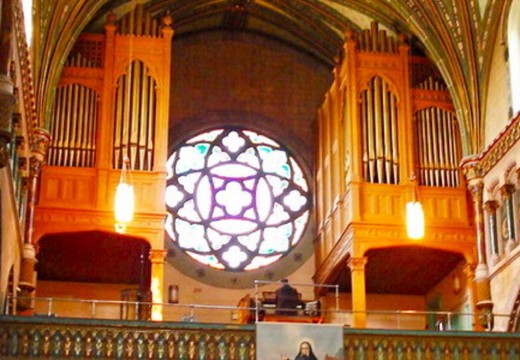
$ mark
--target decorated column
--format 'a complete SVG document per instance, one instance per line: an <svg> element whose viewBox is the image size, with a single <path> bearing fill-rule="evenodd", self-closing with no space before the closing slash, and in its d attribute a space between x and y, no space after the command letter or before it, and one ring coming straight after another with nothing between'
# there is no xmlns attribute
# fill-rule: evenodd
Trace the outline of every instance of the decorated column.
<svg viewBox="0 0 520 360"><path fill-rule="evenodd" d="M467 187L471 195L474 211L474 220L476 232L478 263L475 272L474 285L475 283L475 295L474 299L476 308L479 313L479 324L482 329L490 330L492 327L492 317L493 303L491 299L489 272L487 261L486 244L484 224L484 211L483 194L484 184L482 170L479 165L479 161L477 157L463 159L462 167L467 181Z"/></svg>
<svg viewBox="0 0 520 360"><path fill-rule="evenodd" d="M36 288L36 278L34 270L36 259L36 252L33 236L33 231L34 209L36 204L38 180L41 168L44 163L45 158L50 139L49 133L43 129L36 129L32 135L31 142L31 156L29 160L29 172L27 194L27 201L25 223L24 246L19 285L22 291L22 296L27 296Z"/></svg>
<svg viewBox="0 0 520 360"><path fill-rule="evenodd" d="M505 184L500 188L500 192L503 200L502 202L505 209L507 236L505 249L506 253L510 253L514 247L516 242L515 225L514 210L513 199L513 195L515 191L515 186L512 184Z"/></svg>
<svg viewBox="0 0 520 360"><path fill-rule="evenodd" d="M352 327L357 328L366 328L366 299L365 276L365 266L367 261L367 257L360 257L358 258L349 258L348 265L351 271L351 284L352 302L353 322Z"/></svg>
<svg viewBox="0 0 520 360"><path fill-rule="evenodd" d="M164 267L164 260L168 251L161 249L150 249L151 271L151 282L152 302L161 304L163 301ZM152 312L151 316L152 320L158 321L162 320L162 305L152 305Z"/></svg>
<svg viewBox="0 0 520 360"><path fill-rule="evenodd" d="M4 75L0 75L0 169L8 165L10 157L9 144L13 138L12 123L12 116L15 103L15 98L13 92L13 85L9 78Z"/></svg>

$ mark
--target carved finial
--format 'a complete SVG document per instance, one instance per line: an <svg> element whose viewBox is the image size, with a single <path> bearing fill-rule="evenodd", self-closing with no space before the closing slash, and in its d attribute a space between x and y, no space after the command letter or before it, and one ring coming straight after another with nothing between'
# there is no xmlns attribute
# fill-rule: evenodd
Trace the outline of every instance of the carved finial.
<svg viewBox="0 0 520 360"><path fill-rule="evenodd" d="M164 27L166 27L171 28L173 23L173 19L169 10L167 10L165 14L162 18L162 23Z"/></svg>
<svg viewBox="0 0 520 360"><path fill-rule="evenodd" d="M116 20L116 16L112 11L110 12L109 12L106 19L107 21L107 25L114 25Z"/></svg>
<svg viewBox="0 0 520 360"><path fill-rule="evenodd" d="M349 27L348 26L344 33L344 37L345 41L351 40L355 40L354 31Z"/></svg>

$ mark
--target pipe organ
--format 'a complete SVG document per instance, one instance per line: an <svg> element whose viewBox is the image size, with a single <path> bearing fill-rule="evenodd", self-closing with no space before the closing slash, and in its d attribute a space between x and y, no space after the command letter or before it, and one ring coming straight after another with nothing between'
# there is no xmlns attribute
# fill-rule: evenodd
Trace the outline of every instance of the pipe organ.
<svg viewBox="0 0 520 360"><path fill-rule="evenodd" d="M425 213L426 231L422 246L462 253L466 259L472 259L475 239L467 211L466 192L458 165L462 157L460 133L449 92L436 68L425 57L411 56L409 47L402 38L393 37L373 23L370 29L357 33L347 32L341 57L333 72L334 79L317 114L318 132L318 145L315 164L316 218L317 231L315 244L316 264L315 283L334 283L347 264L364 264L364 258L369 250L412 245L414 240L407 239L405 225L405 205L417 195ZM351 272L353 310L364 312L364 277ZM419 178L419 187L415 187L411 177ZM354 266L356 272L365 270ZM355 286L363 290L356 293Z"/></svg>
<svg viewBox="0 0 520 360"><path fill-rule="evenodd" d="M113 231L114 227L113 210L115 189L118 184L124 157L128 157L131 164L136 210L133 223L127 227L127 234L147 238L154 249L163 249L163 235L165 167L167 155L168 132L157 129L168 129L172 37L171 18L167 13L162 19L145 11L143 5L137 4L131 12L117 20L113 14L107 20L104 34L82 34L66 60L55 95L49 126L52 138L48 156L48 163L42 170L40 194L34 228L38 229L35 240L48 232L67 232L96 230Z"/></svg>

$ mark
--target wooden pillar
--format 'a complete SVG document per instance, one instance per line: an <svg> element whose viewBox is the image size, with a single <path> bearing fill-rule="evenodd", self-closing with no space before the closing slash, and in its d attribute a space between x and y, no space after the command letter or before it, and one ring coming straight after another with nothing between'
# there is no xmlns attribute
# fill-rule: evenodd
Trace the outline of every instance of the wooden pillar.
<svg viewBox="0 0 520 360"><path fill-rule="evenodd" d="M151 282L152 302L160 304L163 303L164 281L164 261L167 251L162 249L150 249L150 253L149 255L151 262ZM152 305L152 320L158 321L162 321L162 305Z"/></svg>
<svg viewBox="0 0 520 360"><path fill-rule="evenodd" d="M463 272L466 276L467 282L467 289L466 289L470 303L472 308L476 308L477 298L477 291L475 279L475 264L466 264L463 268ZM479 313L473 313L472 319L473 329L476 330L484 330L480 323L479 318Z"/></svg>
<svg viewBox="0 0 520 360"><path fill-rule="evenodd" d="M478 158L473 157L463 160L462 167L467 180L467 187L472 197L474 212L474 220L476 232L478 264L475 270L474 286L475 292L475 306L479 314L479 319L478 323L482 329L491 330L493 322L492 315L493 303L491 299L489 272L487 261L486 242L484 224L484 209L483 194L484 184L482 170L479 165Z"/></svg>
<svg viewBox="0 0 520 360"><path fill-rule="evenodd" d="M351 271L351 287L353 319L353 328L366 328L366 299L365 276L365 266L367 261L367 257L351 258L348 261L348 265Z"/></svg>
<svg viewBox="0 0 520 360"><path fill-rule="evenodd" d="M103 90L101 99L100 116L98 120L97 132L96 168L103 170L112 169L112 156L113 126L114 92L117 85L115 82L117 78L113 72L116 55L116 48L115 35L116 27L114 23L115 19L111 13L107 19L107 23L105 27L105 42L103 70ZM121 53L117 55L123 56Z"/></svg>
<svg viewBox="0 0 520 360"><path fill-rule="evenodd" d="M346 89L345 98L345 105L343 110L344 126L345 151L344 155L350 166L346 175L345 183L356 182L362 181L362 153L360 147L355 145L361 143L362 139L361 130L359 124L359 117L358 100L359 90L355 85L357 81L356 63L357 55L355 35L353 31L349 30L345 33L344 54L343 58L344 60L339 75L342 79Z"/></svg>

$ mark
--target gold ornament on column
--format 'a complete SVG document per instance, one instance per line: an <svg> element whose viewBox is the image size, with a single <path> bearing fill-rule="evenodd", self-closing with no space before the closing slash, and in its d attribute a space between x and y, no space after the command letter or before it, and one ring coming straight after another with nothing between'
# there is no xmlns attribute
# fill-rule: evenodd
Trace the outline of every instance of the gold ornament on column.
<svg viewBox="0 0 520 360"><path fill-rule="evenodd" d="M123 160L122 169L119 182L116 188L114 206L114 213L116 222L115 225L115 231L119 233L124 233L128 224L133 220L135 199L133 187L131 180L131 167L129 159L126 154Z"/></svg>
<svg viewBox="0 0 520 360"><path fill-rule="evenodd" d="M410 239L420 239L424 237L425 225L424 212L418 196L418 189L416 176L412 173L411 179L413 192L412 201L409 201L406 205L406 222L407 234Z"/></svg>

